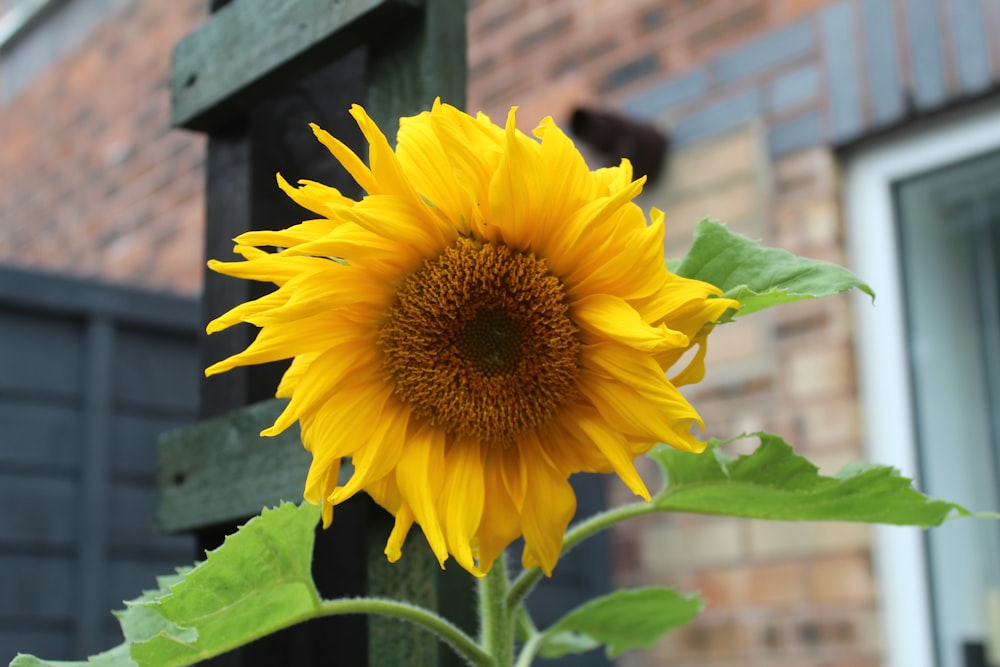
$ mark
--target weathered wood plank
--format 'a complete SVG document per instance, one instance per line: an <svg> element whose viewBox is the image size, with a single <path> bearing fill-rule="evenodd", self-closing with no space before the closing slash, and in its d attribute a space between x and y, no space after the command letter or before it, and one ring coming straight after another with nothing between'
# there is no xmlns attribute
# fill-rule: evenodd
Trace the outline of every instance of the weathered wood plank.
<svg viewBox="0 0 1000 667"><path fill-rule="evenodd" d="M260 438L259 432L271 424L283 408L284 401L272 400L249 406L162 436L159 443L160 463L159 481L160 501L157 523L161 530L168 532L192 530L225 522L241 521L259 513L263 507L276 505L280 500L300 502L311 456L303 449L298 428L294 426L278 437Z"/></svg>
<svg viewBox="0 0 1000 667"><path fill-rule="evenodd" d="M110 514L110 466L109 455L113 406L112 373L117 334L113 321L103 315L88 320L85 336L84 408L82 442L84 454L81 458L79 496L76 506L81 538L77 546L76 609L77 624L74 630L74 654L91 655L101 650L101 611L105 608L102 592L107 585L108 569L107 554Z"/></svg>
<svg viewBox="0 0 1000 667"><path fill-rule="evenodd" d="M177 44L174 51L170 77L172 120L175 125L195 130L208 131L272 93L362 44L382 42L394 26L404 25L420 16L421 0L255 0L251 2L243 0L224 6L201 26Z"/></svg>
<svg viewBox="0 0 1000 667"><path fill-rule="evenodd" d="M401 600L430 609L438 609L438 584L442 573L435 558L416 525L406 541L403 559L396 563L389 563L384 554L385 541L393 526L393 518L381 509L373 506L368 521L368 562L366 595ZM451 653L434 635L418 627L393 618L370 616L368 620L368 662L370 666L387 665L441 665L442 653Z"/></svg>
<svg viewBox="0 0 1000 667"><path fill-rule="evenodd" d="M466 0L427 0L423 14L391 34L369 44L368 79L366 106L369 113L393 144L400 117L411 115L430 108L435 97L463 109L466 101L467 72L466 53Z"/></svg>
<svg viewBox="0 0 1000 667"><path fill-rule="evenodd" d="M207 220L205 244L206 256L223 260L234 259L232 238L250 229L279 229L300 222L307 214L276 187L275 172L279 172L292 183L304 177L328 184L349 196L360 196L360 190L346 171L313 136L307 122L316 122L361 154L363 142L359 128L347 112L351 105L364 99L365 48L359 48L297 81L289 81L285 88L255 105L250 111L227 121L223 132L218 127L209 137L207 161ZM272 397L287 363L278 363L237 368L224 374L204 379L201 384L201 418L208 418ZM262 296L275 288L272 284L233 279L205 269L202 311L206 322L244 302ZM257 329L245 324L202 338L203 367L245 350L257 334Z"/></svg>
<svg viewBox="0 0 1000 667"><path fill-rule="evenodd" d="M251 228L251 146L246 130L245 115L228 121L225 131L217 131L209 136L206 159L206 209L205 248L206 258L232 258L233 238ZM252 402L249 398L252 375L252 368L240 367L227 373L201 379L199 418L212 418ZM206 266L203 270L202 323L206 323L235 306L253 298L254 286L249 281L235 280L211 271ZM201 369L239 352L252 343L254 332L246 326L233 328L210 336L205 335L203 326L199 340Z"/></svg>
<svg viewBox="0 0 1000 667"><path fill-rule="evenodd" d="M145 327L154 327L162 331L177 331L187 334L198 325L198 307L193 299L81 280L77 278L0 265L0 301L7 309L15 307L41 315L47 313L62 318L76 316L105 315L123 323L135 323Z"/></svg>

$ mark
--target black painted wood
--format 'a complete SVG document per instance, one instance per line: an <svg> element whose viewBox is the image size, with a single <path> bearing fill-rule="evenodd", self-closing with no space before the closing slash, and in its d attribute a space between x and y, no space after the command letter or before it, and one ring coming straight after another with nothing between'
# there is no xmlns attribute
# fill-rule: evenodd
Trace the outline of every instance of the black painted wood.
<svg viewBox="0 0 1000 667"><path fill-rule="evenodd" d="M19 650L58 659L79 659L121 642L120 629L109 612L155 583L155 577L194 557L191 537L164 537L153 530L156 507L156 440L159 432L193 422L197 407L197 304L190 300L21 270L0 268L0 571L5 572L0 590L0 655L12 656Z"/></svg>
<svg viewBox="0 0 1000 667"><path fill-rule="evenodd" d="M256 0L252 2L229 2L217 10L207 22L177 44L174 51L171 72L172 119L175 125L202 131L215 131L230 119L273 95L282 93L288 84L309 75L361 45L385 41L386 32L420 17L420 0L297 0L291 3L280 0Z"/></svg>

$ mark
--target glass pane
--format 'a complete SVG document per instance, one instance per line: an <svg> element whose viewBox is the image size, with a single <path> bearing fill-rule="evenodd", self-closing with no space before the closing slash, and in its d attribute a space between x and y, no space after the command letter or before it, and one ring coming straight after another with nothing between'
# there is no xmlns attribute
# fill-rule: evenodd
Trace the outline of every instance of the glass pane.
<svg viewBox="0 0 1000 667"><path fill-rule="evenodd" d="M975 510L997 508L1000 482L1000 338L998 271L1000 260L1000 153L992 153L898 183L895 190L906 296L913 403L920 454L922 491L955 501ZM995 522L964 520L926 533L938 657L941 667L969 667L963 658L966 644L984 643L987 633L984 609L990 591L1000 591L1000 530Z"/></svg>

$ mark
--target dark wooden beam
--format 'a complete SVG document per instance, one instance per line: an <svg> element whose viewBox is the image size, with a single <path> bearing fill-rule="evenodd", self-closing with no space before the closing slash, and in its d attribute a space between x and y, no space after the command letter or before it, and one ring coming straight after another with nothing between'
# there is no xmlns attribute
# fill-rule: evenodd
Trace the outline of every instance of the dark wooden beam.
<svg viewBox="0 0 1000 667"><path fill-rule="evenodd" d="M30 269L0 266L0 301L9 307L44 312L60 316L72 315L81 317L104 316L121 323L129 323L187 334L198 326L199 308L190 298L160 294L152 298L149 291L90 281L64 275L42 273Z"/></svg>
<svg viewBox="0 0 1000 667"><path fill-rule="evenodd" d="M420 17L423 2L419 0L255 0L251 2L233 2L219 9L201 26L178 43L174 51L170 78L173 125L194 130L209 131L262 99L361 45L386 42L386 35ZM464 3L461 16L464 21Z"/></svg>
<svg viewBox="0 0 1000 667"><path fill-rule="evenodd" d="M429 108L436 97L459 108L464 108L466 101L467 74L466 51L466 0L427 0L425 11L411 22L369 44L366 105L369 114L394 145L399 117L412 115Z"/></svg>
<svg viewBox="0 0 1000 667"><path fill-rule="evenodd" d="M102 611L106 602L104 593L109 581L108 543L111 508L110 503L110 449L113 413L113 375L107 371L114 368L115 326L108 317L96 316L87 321L83 408L82 450L79 487L79 534L77 552L76 613L73 648L75 654L92 655L101 649Z"/></svg>
<svg viewBox="0 0 1000 667"><path fill-rule="evenodd" d="M259 513L264 506L275 506L282 500L300 503L311 456L302 447L297 424L278 437L261 438L259 432L271 425L284 406L284 401L272 400L254 405L163 435L159 444L160 501L157 520L160 529L169 533L197 529L221 523L242 521Z"/></svg>

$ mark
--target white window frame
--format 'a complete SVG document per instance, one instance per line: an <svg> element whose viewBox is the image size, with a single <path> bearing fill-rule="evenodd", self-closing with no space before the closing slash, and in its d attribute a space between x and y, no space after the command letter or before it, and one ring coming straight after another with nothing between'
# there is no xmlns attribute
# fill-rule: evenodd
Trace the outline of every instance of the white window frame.
<svg viewBox="0 0 1000 667"><path fill-rule="evenodd" d="M15 0L11 2L6 3L7 9L0 9L0 51L55 4L55 0Z"/></svg>
<svg viewBox="0 0 1000 667"><path fill-rule="evenodd" d="M853 151L844 162L844 190L847 242L851 268L872 286L878 296L874 307L866 297L854 296L855 344L859 362L859 386L867 454L872 461L896 466L907 476L917 478L918 467L907 353L906 322L892 187L897 181L1000 148L1000 101L991 100L966 110L927 122ZM927 564L920 530L879 525L875 530L874 565L881 595L884 647L883 664L887 667L934 667L935 662Z"/></svg>

